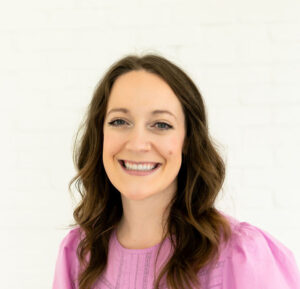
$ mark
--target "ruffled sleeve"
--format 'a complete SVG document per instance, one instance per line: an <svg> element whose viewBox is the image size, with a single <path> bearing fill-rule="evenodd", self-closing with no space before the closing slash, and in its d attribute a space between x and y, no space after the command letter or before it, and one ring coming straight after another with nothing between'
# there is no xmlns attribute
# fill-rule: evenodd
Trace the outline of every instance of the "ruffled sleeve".
<svg viewBox="0 0 300 289"><path fill-rule="evenodd" d="M79 228L71 229L68 234L64 237L60 244L60 245L56 262L54 277L52 287L52 289L77 289L77 282L76 280L78 272L78 260L76 255L76 251L79 241Z"/></svg>
<svg viewBox="0 0 300 289"><path fill-rule="evenodd" d="M300 289L300 272L293 254L287 247L268 233L246 222L241 222L233 229L233 235L225 262L223 273L223 289Z"/></svg>

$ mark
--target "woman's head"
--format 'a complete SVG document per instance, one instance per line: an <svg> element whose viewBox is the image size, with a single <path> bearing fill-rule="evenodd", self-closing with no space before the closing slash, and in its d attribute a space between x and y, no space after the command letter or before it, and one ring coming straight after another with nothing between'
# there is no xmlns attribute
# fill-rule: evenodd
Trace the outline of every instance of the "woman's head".
<svg viewBox="0 0 300 289"><path fill-rule="evenodd" d="M104 136L102 157L105 170L111 182L124 197L131 199L139 200L159 194L173 195L177 188L177 176L181 166L182 158L182 150L185 134L185 116L180 101L166 82L156 74L141 69L131 71L121 75L115 81L110 92L107 108L106 118L103 125L103 132ZM125 170L123 161L127 163L140 163L158 165L156 169L146 175L131 175L132 171Z"/></svg>
<svg viewBox="0 0 300 289"><path fill-rule="evenodd" d="M169 204L170 210L166 224L165 236L172 232L177 240L172 240L176 253L160 274L164 274L179 262L186 262L186 268L193 264L196 271L217 254L220 241L220 231L225 232L225 241L229 235L229 225L214 207L215 200L222 186L225 175L225 165L218 154L208 133L204 103L199 91L193 82L183 70L165 58L157 55L128 55L112 65L100 81L88 109L82 137L75 150L74 160L79 173L71 180L69 187L77 178L78 187L82 200L73 214L77 224L82 228L86 236L81 245L83 255L93 248L91 256L92 261L81 277L83 288L102 271L103 261L96 258L107 251L110 233L119 223L123 213L120 192L130 199L142 199L158 193L169 193L172 198ZM125 160L139 162L151 162L160 163L161 167L148 176L133 176L125 173L118 160ZM175 282L173 273L168 279L174 288L184 288L181 281L187 277L178 272L181 277ZM166 110L173 114L163 113L151 114L155 110ZM119 111L110 112L118 108L127 109L127 113ZM95 241L104 245L94 247ZM194 274L190 272L192 280Z"/></svg>
<svg viewBox="0 0 300 289"><path fill-rule="evenodd" d="M142 57L130 55L112 65L100 82L96 90L89 108L90 137L94 142L89 147L100 156L110 182L122 193L128 191L132 198L138 199L146 197L151 193L165 189L173 190L177 185L177 176L182 163L182 155L187 159L194 159L185 155L195 153L196 149L202 136L207 136L206 127L206 118L203 100L195 85L183 70L163 57L156 55L146 55ZM155 173L145 177L138 177L125 174L118 160L125 160L139 162L154 162L162 164ZM155 110L163 110L170 111L173 115L165 113L150 114ZM110 111L117 108L126 108L128 112L121 111L115 112ZM153 186L147 186L150 182ZM166 123L157 123L159 121Z"/></svg>

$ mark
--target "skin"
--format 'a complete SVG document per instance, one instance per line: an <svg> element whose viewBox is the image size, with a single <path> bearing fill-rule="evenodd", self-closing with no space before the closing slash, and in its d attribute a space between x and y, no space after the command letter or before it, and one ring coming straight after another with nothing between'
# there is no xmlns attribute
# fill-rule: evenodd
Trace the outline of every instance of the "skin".
<svg viewBox="0 0 300 289"><path fill-rule="evenodd" d="M185 135L185 119L183 109L177 97L167 83L161 78L155 74L142 70L128 72L122 75L115 81L109 97L103 129L104 136L103 149L103 162L106 173L111 182L120 193L123 207L123 217L117 228L117 237L122 246L129 249L141 249L153 246L161 242L165 218L163 214L166 207L177 190L177 177L182 161L182 152ZM158 162L162 164L157 171L147 176L135 176L126 174L119 163L118 159L140 162ZM175 118L168 114L151 115L151 112L156 109L167 110L174 114ZM130 113L114 112L107 114L111 109L120 107L129 109ZM117 119L122 119L115 122L116 127L108 124ZM169 124L172 128L167 130ZM160 124L160 122L168 124Z"/></svg>

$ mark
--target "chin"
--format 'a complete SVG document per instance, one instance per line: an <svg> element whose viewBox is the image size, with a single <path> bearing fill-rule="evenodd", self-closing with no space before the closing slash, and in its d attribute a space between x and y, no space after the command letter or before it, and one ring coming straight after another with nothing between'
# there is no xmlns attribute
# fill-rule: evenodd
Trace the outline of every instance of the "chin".
<svg viewBox="0 0 300 289"><path fill-rule="evenodd" d="M129 200L136 200L136 201L145 199L150 197L156 194L145 193L139 192L137 193L120 193L122 198L125 198Z"/></svg>

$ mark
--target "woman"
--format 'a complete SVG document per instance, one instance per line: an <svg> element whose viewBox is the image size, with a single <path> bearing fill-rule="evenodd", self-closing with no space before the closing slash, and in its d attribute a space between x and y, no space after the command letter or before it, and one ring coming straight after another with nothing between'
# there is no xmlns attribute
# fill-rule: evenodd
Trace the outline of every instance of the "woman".
<svg viewBox="0 0 300 289"><path fill-rule="evenodd" d="M82 136L75 151L74 161L79 173L70 181L69 188L75 180L82 199L73 214L76 222L61 243L55 270L53 289L137 288L141 289L156 288L196 288L251 289L255 288L290 289L300 288L300 275L292 252L268 233L246 222L240 222L216 209L214 204L225 178L225 166L209 135L204 103L200 94L194 83L180 68L163 57L156 55L135 56L129 55L113 64L99 83L89 106Z"/></svg>

